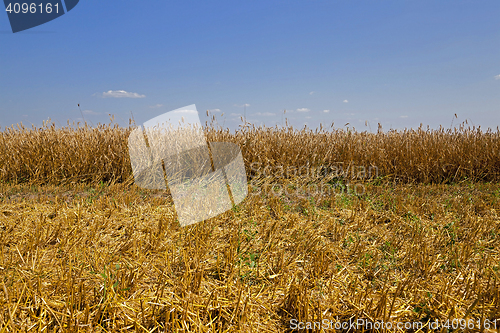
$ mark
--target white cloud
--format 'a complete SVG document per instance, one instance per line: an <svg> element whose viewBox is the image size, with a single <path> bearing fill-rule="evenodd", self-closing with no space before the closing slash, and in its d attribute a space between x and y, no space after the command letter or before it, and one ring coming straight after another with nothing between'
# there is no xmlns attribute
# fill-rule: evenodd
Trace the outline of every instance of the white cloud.
<svg viewBox="0 0 500 333"><path fill-rule="evenodd" d="M85 110L81 112L84 114L91 115L97 115L101 114L92 110Z"/></svg>
<svg viewBox="0 0 500 333"><path fill-rule="evenodd" d="M116 98L142 98L146 97L145 95L141 95L137 93L127 92L123 90L118 90L114 91L110 90L107 92L103 92L102 97L105 98L109 97Z"/></svg>
<svg viewBox="0 0 500 333"><path fill-rule="evenodd" d="M311 110L307 108L300 108L296 110L299 112L308 112Z"/></svg>
<svg viewBox="0 0 500 333"><path fill-rule="evenodd" d="M309 116L306 116L305 119L311 119L313 117Z"/></svg>
<svg viewBox="0 0 500 333"><path fill-rule="evenodd" d="M408 118L408 116L407 115L404 115L400 116L400 118Z"/></svg>
<svg viewBox="0 0 500 333"><path fill-rule="evenodd" d="M248 107L251 105L246 103L241 105L235 104L234 105L234 106L239 107Z"/></svg>
<svg viewBox="0 0 500 333"><path fill-rule="evenodd" d="M311 95L312 95L316 92L314 91L312 91L308 94Z"/></svg>
<svg viewBox="0 0 500 333"><path fill-rule="evenodd" d="M259 112L254 115L261 116L274 116L277 114L273 113L266 112L264 113Z"/></svg>
<svg viewBox="0 0 500 333"><path fill-rule="evenodd" d="M324 113L329 113L331 111L329 110L323 110Z"/></svg>
<svg viewBox="0 0 500 333"><path fill-rule="evenodd" d="M221 110L217 108L215 109L211 109L207 111L215 113L221 112Z"/></svg>
<svg viewBox="0 0 500 333"><path fill-rule="evenodd" d="M496 75L495 78L496 80L500 80L500 74L498 75Z"/></svg>
<svg viewBox="0 0 500 333"><path fill-rule="evenodd" d="M235 113L231 113L230 116L233 116L238 117L243 115L236 113Z"/></svg>
<svg viewBox="0 0 500 333"><path fill-rule="evenodd" d="M163 104L155 104L157 105L148 106L151 108L159 108L163 106Z"/></svg>
<svg viewBox="0 0 500 333"><path fill-rule="evenodd" d="M343 103L348 103L348 100L344 100Z"/></svg>

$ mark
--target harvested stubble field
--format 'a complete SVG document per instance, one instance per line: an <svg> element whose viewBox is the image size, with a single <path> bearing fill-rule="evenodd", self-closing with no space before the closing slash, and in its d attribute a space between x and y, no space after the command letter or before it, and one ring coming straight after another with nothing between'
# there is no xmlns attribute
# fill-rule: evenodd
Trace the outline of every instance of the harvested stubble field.
<svg viewBox="0 0 500 333"><path fill-rule="evenodd" d="M234 134L207 126L208 141L233 141L241 147L251 185L245 202L218 217L183 228L178 225L170 193L141 189L132 183L126 143L130 129L107 126L57 129L49 124L41 129L10 129L0 135L0 332L32 331L65 332L83 331L198 332L290 332L293 322L316 322L328 319L338 323L359 319L375 322L422 322L424 332L434 320L473 319L486 331L484 321L500 319L500 189L500 134L473 129L366 133L342 130L318 131L245 127ZM362 193L345 192L347 183L362 185ZM358 174L359 166L378 171L376 175ZM301 169L309 172L275 172L282 168ZM308 191L312 184L322 184L321 191Z"/></svg>

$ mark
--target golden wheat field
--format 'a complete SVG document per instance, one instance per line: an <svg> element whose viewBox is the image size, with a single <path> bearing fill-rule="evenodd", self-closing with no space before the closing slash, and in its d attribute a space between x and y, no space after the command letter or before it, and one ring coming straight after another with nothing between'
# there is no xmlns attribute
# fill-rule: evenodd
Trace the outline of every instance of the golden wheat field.
<svg viewBox="0 0 500 333"><path fill-rule="evenodd" d="M320 332L500 331L500 133L462 126L457 129L422 129L371 133L340 129L304 129L243 126L234 132L206 125L205 133L209 141L235 142L241 149L249 182L249 194L241 204L217 217L186 227L180 227L169 191L145 190L134 184L126 142L132 127L72 125L60 129L47 122L42 128L13 127L0 133L0 332Z"/></svg>

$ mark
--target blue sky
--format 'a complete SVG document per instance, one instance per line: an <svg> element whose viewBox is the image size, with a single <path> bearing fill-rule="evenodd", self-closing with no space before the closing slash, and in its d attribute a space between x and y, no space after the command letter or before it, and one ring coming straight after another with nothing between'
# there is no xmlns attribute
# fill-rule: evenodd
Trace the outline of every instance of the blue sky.
<svg viewBox="0 0 500 333"><path fill-rule="evenodd" d="M79 102L85 120L94 124L110 122L108 114L114 115L117 123L127 126L131 113L139 124L162 113L196 103L202 123L207 120L206 110L217 116L220 125L235 129L245 108L248 121L269 126L280 125L285 108L289 123L295 126L316 128L320 123L342 127L347 123L359 130L376 130L378 122L386 129L416 128L422 123L431 127L450 126L456 112L455 124L465 120L484 128L500 126L500 4L499 0L463 1L348 0L338 1L289 0L283 1L230 1L82 0L73 10L57 19L29 30L12 34L6 13L0 15L0 124L3 128L19 122L39 125L48 118L59 124L80 120Z"/></svg>

